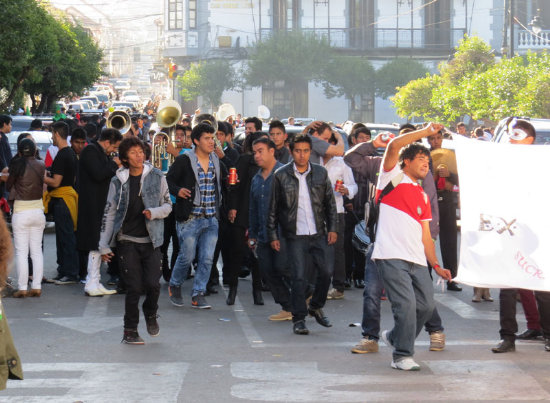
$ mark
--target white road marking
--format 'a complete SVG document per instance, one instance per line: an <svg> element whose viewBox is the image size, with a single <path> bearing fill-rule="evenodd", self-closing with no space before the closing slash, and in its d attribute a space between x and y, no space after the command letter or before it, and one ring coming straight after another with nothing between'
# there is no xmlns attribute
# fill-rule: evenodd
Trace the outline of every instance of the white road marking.
<svg viewBox="0 0 550 403"><path fill-rule="evenodd" d="M315 362L289 363L271 363L237 362L231 364L231 372L233 376L247 381L232 386L231 391L232 396L243 399L276 402L339 402L392 401L438 401L501 400L506 401L550 399L550 395L529 375L523 371L511 361L444 360L419 362L422 367L422 372L411 374L395 372L395 376L381 375L360 375L328 373L319 371Z"/></svg>
<svg viewBox="0 0 550 403"><path fill-rule="evenodd" d="M182 387L184 378L189 368L189 363L31 363L24 365L24 375L29 378L22 381L8 381L7 388L0 397L0 402L21 403L36 403L49 401L73 403L78 401L99 403L104 402L176 402Z"/></svg>
<svg viewBox="0 0 550 403"><path fill-rule="evenodd" d="M57 318L53 317L45 318L41 318L41 320L71 329L86 334L91 334L112 329L118 327L122 327L123 323L122 317L111 317L107 316L108 304L108 300L109 296L105 296L100 298L88 297L85 309L82 316L78 317L63 317Z"/></svg>
<svg viewBox="0 0 550 403"><path fill-rule="evenodd" d="M256 348L261 348L265 347L263 340L253 325L249 317L237 296L235 299L235 303L233 306L233 310L236 318L241 328L251 347ZM224 287L222 288L227 298L228 291Z"/></svg>
<svg viewBox="0 0 550 403"><path fill-rule="evenodd" d="M466 303L454 296L447 293L436 293L434 296L435 300L453 311L460 316L465 319L488 320L499 321L498 301L489 303L494 305L497 311L482 311L477 309L473 306ZM525 318L523 314L517 316L518 322L525 322ZM484 305L490 302L483 302Z"/></svg>

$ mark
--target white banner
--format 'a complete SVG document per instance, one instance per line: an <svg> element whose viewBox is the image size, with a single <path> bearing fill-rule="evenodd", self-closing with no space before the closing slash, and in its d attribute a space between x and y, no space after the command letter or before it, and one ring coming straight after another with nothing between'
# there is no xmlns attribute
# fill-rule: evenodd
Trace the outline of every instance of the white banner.
<svg viewBox="0 0 550 403"><path fill-rule="evenodd" d="M461 218L461 237L460 260L456 281L473 286L496 288L520 288L550 291L550 190L548 176L550 161L550 146L500 144L461 138L455 140L460 186Z"/></svg>

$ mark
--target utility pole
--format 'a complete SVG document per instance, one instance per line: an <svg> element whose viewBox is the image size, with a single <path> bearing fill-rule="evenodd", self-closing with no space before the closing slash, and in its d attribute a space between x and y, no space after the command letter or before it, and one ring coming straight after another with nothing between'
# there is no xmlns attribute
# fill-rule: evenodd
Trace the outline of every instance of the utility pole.
<svg viewBox="0 0 550 403"><path fill-rule="evenodd" d="M510 2L510 23L509 21L510 29L510 57L511 59L514 55L514 35L515 15L515 0L509 0Z"/></svg>

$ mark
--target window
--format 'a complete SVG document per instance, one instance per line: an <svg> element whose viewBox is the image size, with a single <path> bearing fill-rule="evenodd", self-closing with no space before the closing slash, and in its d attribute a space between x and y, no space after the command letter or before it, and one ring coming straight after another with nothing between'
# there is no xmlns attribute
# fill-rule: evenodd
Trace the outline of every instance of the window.
<svg viewBox="0 0 550 403"><path fill-rule="evenodd" d="M425 33L425 48L442 48L444 49L451 48L450 32L451 20L451 0L442 0L435 2L427 0L423 0L426 6L424 15Z"/></svg>
<svg viewBox="0 0 550 403"><path fill-rule="evenodd" d="M273 30L290 30L299 28L298 24L299 14L299 6L300 0L273 0L273 4L272 8L273 12Z"/></svg>
<svg viewBox="0 0 550 403"><path fill-rule="evenodd" d="M374 42L374 0L348 0L349 8L349 33L350 47L360 49L364 49L372 47Z"/></svg>
<svg viewBox="0 0 550 403"><path fill-rule="evenodd" d="M188 0L188 5L189 11L188 9L189 15L188 13L189 22L188 27L189 25L189 29L196 29L197 27L197 0Z"/></svg>
<svg viewBox="0 0 550 403"><path fill-rule="evenodd" d="M170 30L183 29L183 0L168 0L168 29Z"/></svg>

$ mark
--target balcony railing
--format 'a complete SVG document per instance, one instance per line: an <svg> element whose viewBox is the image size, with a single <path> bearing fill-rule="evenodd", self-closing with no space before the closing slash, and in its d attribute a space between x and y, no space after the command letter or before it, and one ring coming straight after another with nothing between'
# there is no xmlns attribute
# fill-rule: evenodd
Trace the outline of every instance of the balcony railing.
<svg viewBox="0 0 550 403"><path fill-rule="evenodd" d="M541 49L550 49L550 30L545 30L536 35L534 33L526 31L522 31L518 32L517 45L518 50L526 50L530 49L534 50Z"/></svg>
<svg viewBox="0 0 550 403"><path fill-rule="evenodd" d="M465 32L464 29L451 29L447 31L431 32L431 35L427 35L427 31L422 28L377 28L373 29L361 28L302 28L303 32L313 33L317 38L326 38L333 47L361 50L381 48L428 49L450 49L458 45L459 40L463 38ZM275 31L269 28L263 28L261 31L261 39L268 39ZM436 40L431 41L427 39L427 37L439 38L437 42Z"/></svg>

